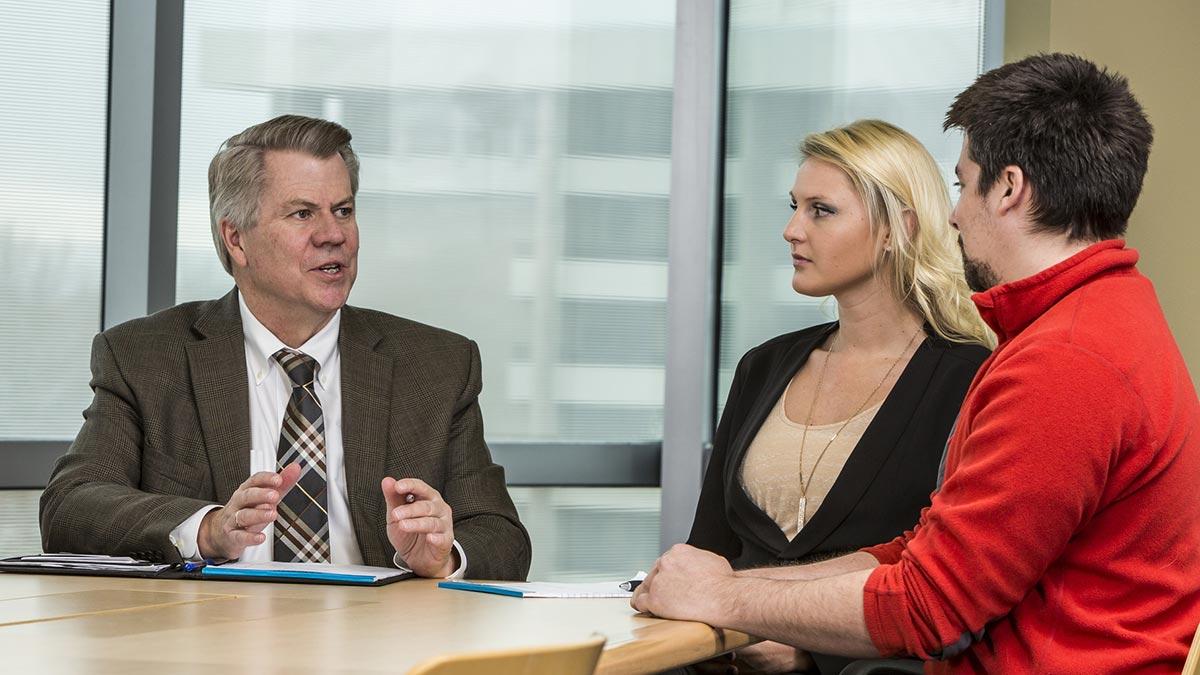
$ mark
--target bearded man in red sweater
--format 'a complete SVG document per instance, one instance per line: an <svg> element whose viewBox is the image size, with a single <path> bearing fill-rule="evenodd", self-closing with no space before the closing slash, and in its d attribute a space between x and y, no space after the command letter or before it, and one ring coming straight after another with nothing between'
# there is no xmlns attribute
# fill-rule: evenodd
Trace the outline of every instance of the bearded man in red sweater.
<svg viewBox="0 0 1200 675"><path fill-rule="evenodd" d="M1152 139L1152 128L1124 79L1074 55L1038 55L986 73L954 100L945 124L965 131L957 172L961 194L953 215L978 310L1000 338L998 348L979 371L965 399L945 460L943 482L912 531L893 541L819 564L733 572L721 557L680 544L661 557L631 602L640 611L740 630L800 649L865 657L910 655L925 660L926 673L1179 673L1200 615L1200 410L1193 385L1150 282L1134 267L1139 255L1120 239L1139 195Z"/></svg>

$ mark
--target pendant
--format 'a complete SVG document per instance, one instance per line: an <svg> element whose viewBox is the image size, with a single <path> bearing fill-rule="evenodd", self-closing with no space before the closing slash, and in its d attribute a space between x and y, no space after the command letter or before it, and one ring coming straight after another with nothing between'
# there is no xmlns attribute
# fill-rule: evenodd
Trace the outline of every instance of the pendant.
<svg viewBox="0 0 1200 675"><path fill-rule="evenodd" d="M807 501L805 496L801 496L799 500L798 513L798 517L797 532L803 529L806 521L806 513Z"/></svg>

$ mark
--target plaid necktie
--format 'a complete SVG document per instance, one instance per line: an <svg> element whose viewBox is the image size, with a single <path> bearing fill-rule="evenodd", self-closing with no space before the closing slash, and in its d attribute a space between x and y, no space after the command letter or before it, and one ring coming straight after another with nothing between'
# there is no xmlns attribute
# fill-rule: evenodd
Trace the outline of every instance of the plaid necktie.
<svg viewBox="0 0 1200 675"><path fill-rule="evenodd" d="M308 355L282 348L272 356L283 368L294 386L284 414L277 456L277 470L281 470L294 461L300 461L301 475L296 486L285 495L278 506L278 515L274 530L274 557L275 561L326 563L330 561L329 527L327 511L327 476L325 458L324 424L321 405L316 395L314 381L320 364Z"/></svg>

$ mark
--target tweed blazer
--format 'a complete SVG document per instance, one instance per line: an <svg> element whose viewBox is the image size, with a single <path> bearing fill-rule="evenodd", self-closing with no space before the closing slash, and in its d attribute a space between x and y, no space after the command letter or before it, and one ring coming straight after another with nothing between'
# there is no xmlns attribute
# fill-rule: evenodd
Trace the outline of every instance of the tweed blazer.
<svg viewBox="0 0 1200 675"><path fill-rule="evenodd" d="M223 504L249 475L250 412L244 340L236 289L218 300L187 303L112 328L94 338L91 359L93 401L84 413L85 422L66 455L58 460L39 506L44 550L129 555L165 562L181 559L168 533L204 505ZM342 425L346 484L353 527L365 565L388 566L394 551L386 536L386 506L379 482L384 476L420 478L439 491L453 510L455 537L467 555L467 577L524 580L530 563L531 545L506 488L503 469L492 461L483 437L483 421L477 398L481 388L480 357L476 343L459 335L380 312L344 306L338 343L341 355Z"/></svg>

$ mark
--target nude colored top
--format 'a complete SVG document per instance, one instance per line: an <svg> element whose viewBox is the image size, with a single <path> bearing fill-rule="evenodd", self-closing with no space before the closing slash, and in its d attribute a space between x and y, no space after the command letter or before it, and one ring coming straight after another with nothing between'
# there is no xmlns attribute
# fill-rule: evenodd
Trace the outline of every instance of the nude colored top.
<svg viewBox="0 0 1200 675"><path fill-rule="evenodd" d="M776 522L790 542L801 529L799 514L801 491L800 475L801 448L805 425L788 418L785 413L786 388L747 449L740 472L742 486L752 501ZM806 479L812 471L811 483L807 487L804 522L809 522L820 506L858 442L882 405L881 401L858 414L847 423L843 421L809 427L803 455L803 475ZM832 442L817 465L818 457L832 438Z"/></svg>

